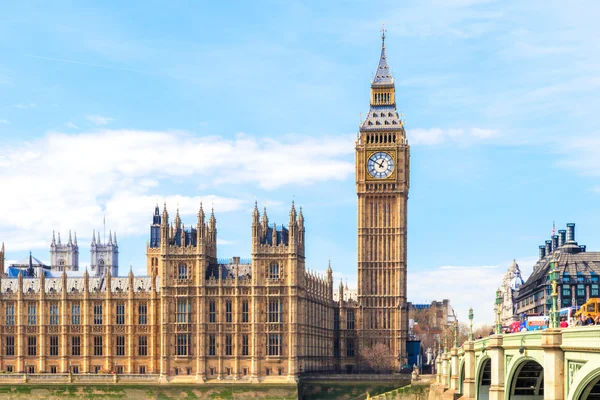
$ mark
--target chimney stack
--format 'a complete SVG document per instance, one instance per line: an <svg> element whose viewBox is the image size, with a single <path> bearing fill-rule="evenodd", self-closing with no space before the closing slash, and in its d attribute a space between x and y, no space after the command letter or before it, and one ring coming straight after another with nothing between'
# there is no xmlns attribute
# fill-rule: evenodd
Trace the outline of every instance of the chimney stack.
<svg viewBox="0 0 600 400"><path fill-rule="evenodd" d="M550 256L552 253L552 240L546 240L545 243L545 253Z"/></svg>
<svg viewBox="0 0 600 400"><path fill-rule="evenodd" d="M546 249L545 245L540 245L539 248L539 258L540 260L544 258L546 254Z"/></svg>
<svg viewBox="0 0 600 400"><path fill-rule="evenodd" d="M552 251L554 251L558 249L559 245L559 239L557 235L553 235L552 238Z"/></svg>
<svg viewBox="0 0 600 400"><path fill-rule="evenodd" d="M569 242L575 242L575 223L567 223L566 241Z"/></svg>
<svg viewBox="0 0 600 400"><path fill-rule="evenodd" d="M566 230L559 230L558 233L559 238L559 242L558 243L559 247L561 247L565 244L566 238Z"/></svg>

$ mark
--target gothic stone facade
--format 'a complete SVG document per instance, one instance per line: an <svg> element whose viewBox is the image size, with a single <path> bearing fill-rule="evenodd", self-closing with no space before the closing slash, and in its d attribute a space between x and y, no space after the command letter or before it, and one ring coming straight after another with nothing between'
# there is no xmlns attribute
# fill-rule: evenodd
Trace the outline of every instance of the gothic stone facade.
<svg viewBox="0 0 600 400"><path fill-rule="evenodd" d="M214 379L239 379L255 381L296 380L299 374L320 371L352 371L357 369L360 349L381 341L390 347L390 356L398 368L406 359L406 340L408 329L406 293L406 218L409 181L409 150L403 125L396 111L394 81L389 71L383 42L379 65L371 86L370 112L362 124L356 144L356 183L358 199L358 288L354 292L342 285L334 292L331 266L323 277L305 270L305 224L301 209L297 212L292 203L287 225L269 224L266 210L261 214L255 204L252 216L252 252L250 260L217 258L217 230L214 212L207 219L200 205L196 224L185 229L178 212L170 225L167 209L155 209L147 251L147 277L114 277L113 268L104 268L102 276L67 277L64 269L60 278L1 278L0 311L3 321L0 342L0 369L21 372L64 372L85 373L104 372L157 374L169 381L190 377L199 382Z"/></svg>

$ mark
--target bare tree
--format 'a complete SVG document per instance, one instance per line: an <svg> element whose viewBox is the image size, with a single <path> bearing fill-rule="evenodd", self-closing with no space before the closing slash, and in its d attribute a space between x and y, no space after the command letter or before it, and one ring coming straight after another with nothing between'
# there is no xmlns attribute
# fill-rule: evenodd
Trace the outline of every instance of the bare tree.
<svg viewBox="0 0 600 400"><path fill-rule="evenodd" d="M378 342L371 346L362 346L359 354L363 367L376 373L387 373L392 371L394 367L394 358L388 346Z"/></svg>
<svg viewBox="0 0 600 400"><path fill-rule="evenodd" d="M475 339L476 339L480 337L486 337L490 335L490 332L494 330L494 327L491 325L482 325L475 329L474 330L474 335Z"/></svg>

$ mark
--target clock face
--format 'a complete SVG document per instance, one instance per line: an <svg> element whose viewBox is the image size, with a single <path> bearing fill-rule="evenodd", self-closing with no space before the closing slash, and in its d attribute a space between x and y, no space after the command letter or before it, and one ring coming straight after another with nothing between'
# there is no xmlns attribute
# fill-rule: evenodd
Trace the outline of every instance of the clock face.
<svg viewBox="0 0 600 400"><path fill-rule="evenodd" d="M393 171L394 167L394 161L392 157L388 153L382 152L379 152L372 154L368 161L368 170L372 177L380 179L386 178L390 176Z"/></svg>

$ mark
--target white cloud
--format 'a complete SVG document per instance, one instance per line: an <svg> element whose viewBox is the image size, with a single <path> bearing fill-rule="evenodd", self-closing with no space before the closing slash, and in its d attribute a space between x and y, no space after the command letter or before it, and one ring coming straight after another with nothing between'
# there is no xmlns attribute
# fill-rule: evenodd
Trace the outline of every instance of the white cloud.
<svg viewBox="0 0 600 400"><path fill-rule="evenodd" d="M122 236L138 234L147 231L148 217L156 203L166 200L172 218L177 204L182 215L195 216L201 199L208 210L213 203L217 212L226 212L248 207L253 199L219 196L211 193L190 196L180 195L179 181L207 183L211 187L218 190L221 184L247 184L270 190L288 184L310 184L317 181L344 180L355 171L350 155L353 151L353 135L315 138L291 135L278 139L263 139L241 134L231 140L218 137L198 137L183 133L122 130L105 130L100 132L71 134L50 133L40 139L10 147L0 145L0 187L6 188L10 196L0 196L0 237L10 238L9 249L14 250L47 247L52 230L78 230L80 239L91 235L91 229L99 229L104 213L108 225Z"/></svg>
<svg viewBox="0 0 600 400"><path fill-rule="evenodd" d="M106 117L98 115L86 115L85 118L91 122L97 125L105 125L113 121L115 119L108 117Z"/></svg>
<svg viewBox="0 0 600 400"><path fill-rule="evenodd" d="M492 324L494 320L494 310L495 292L501 284L503 276L513 260L504 262L499 265L479 266L442 266L436 269L426 270L415 270L409 271L407 280L409 301L416 303L428 303L435 300L449 299L451 304L460 320L466 320L469 308L473 306L475 317L475 323ZM529 257L517 260L525 280L531 272L536 259Z"/></svg>
<svg viewBox="0 0 600 400"><path fill-rule="evenodd" d="M79 129L79 126L78 126L72 122L69 122L64 125L68 128L75 129Z"/></svg>
<svg viewBox="0 0 600 400"><path fill-rule="evenodd" d="M410 129L407 134L409 143L412 145L436 145L444 143L448 141L457 142L465 144L469 144L475 142L498 137L498 131L496 130L479 128L464 129L449 129L435 128L423 129L419 128L415 129Z"/></svg>
<svg viewBox="0 0 600 400"><path fill-rule="evenodd" d="M0 124L9 124L9 121L5 119L0 119Z"/></svg>

